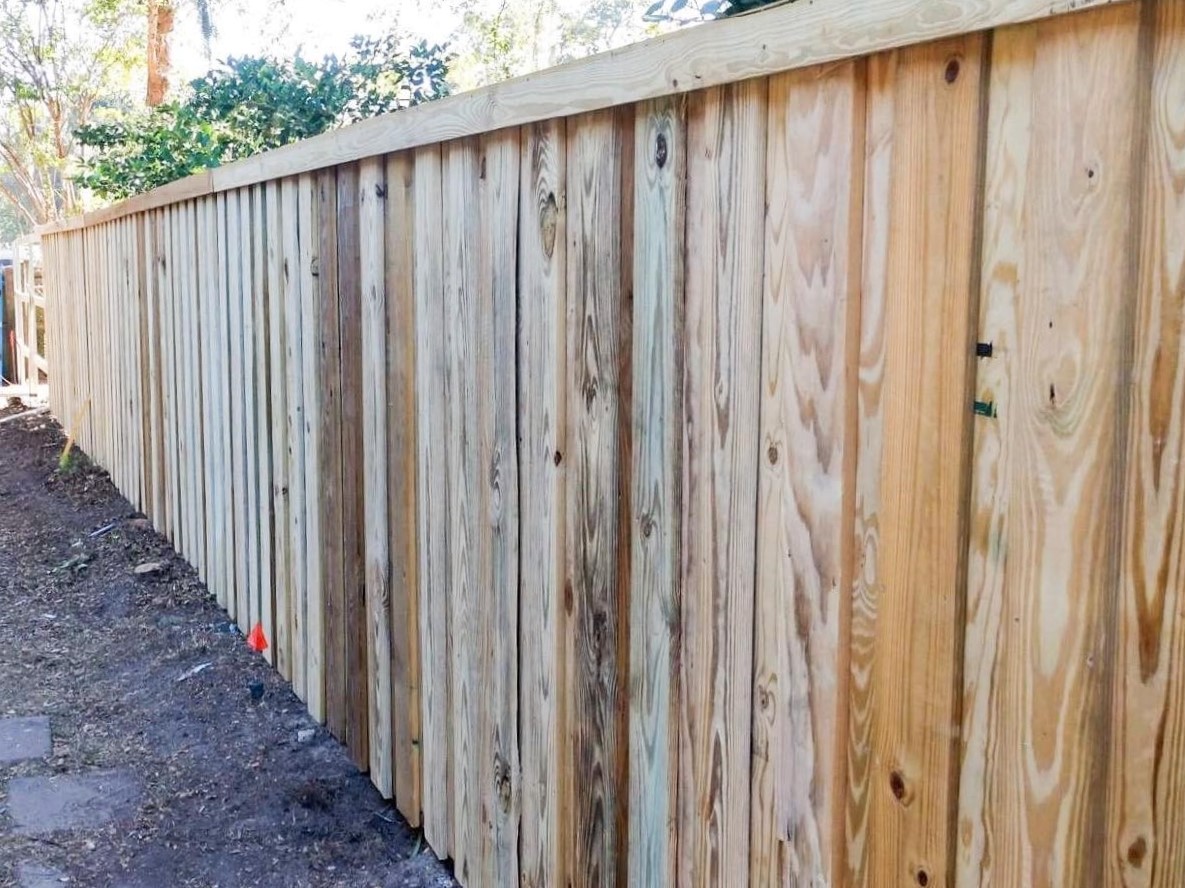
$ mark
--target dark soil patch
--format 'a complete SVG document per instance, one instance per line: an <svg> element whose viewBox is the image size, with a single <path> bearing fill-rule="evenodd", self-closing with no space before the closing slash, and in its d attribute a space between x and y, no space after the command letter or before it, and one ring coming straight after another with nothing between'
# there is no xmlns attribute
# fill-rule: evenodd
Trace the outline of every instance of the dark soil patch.
<svg viewBox="0 0 1185 888"><path fill-rule="evenodd" d="M191 569L118 493L106 475L78 452L66 471L58 471L64 439L56 422L43 416L0 424L0 717L46 715L51 721L54 745L51 757L0 768L0 885L14 884L19 866L50 867L82 886L450 886L453 879L413 831L353 766L344 749L319 726L311 742L299 743L297 731L316 726L285 682L248 648ZM35 839L13 834L5 788L12 777L127 771L142 783L141 803L134 819ZM159 559L168 565L158 573L134 575L134 566ZM253 703L249 687L256 681L264 685L263 700ZM183 680L178 678L205 662L211 665Z"/></svg>

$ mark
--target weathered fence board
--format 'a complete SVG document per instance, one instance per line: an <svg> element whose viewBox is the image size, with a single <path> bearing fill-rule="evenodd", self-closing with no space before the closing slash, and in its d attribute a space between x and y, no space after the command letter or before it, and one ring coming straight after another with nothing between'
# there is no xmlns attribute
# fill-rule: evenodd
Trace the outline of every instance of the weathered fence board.
<svg viewBox="0 0 1185 888"><path fill-rule="evenodd" d="M1122 430L1127 485L1119 583L1122 634L1117 645L1109 791L1107 797L1107 878L1114 882L1185 884L1185 819L1177 800L1185 780L1185 704L1178 687L1185 666L1180 615L1185 611L1185 524L1180 517L1185 500L1185 262L1185 4L1160 3L1143 12L1154 33L1150 45L1141 45L1142 57L1151 63L1149 122L1138 195L1143 212L1138 243L1137 303L1131 307L1135 339L1131 370L1132 389L1127 428Z"/></svg>
<svg viewBox="0 0 1185 888"><path fill-rule="evenodd" d="M684 392L682 522L682 654L678 831L683 837L678 880L686 885L702 877L714 883L727 877L748 881L753 611L756 554L755 535L761 340L761 313L766 134L767 81L753 80L692 94L688 110L687 275L684 371L681 382Z"/></svg>
<svg viewBox="0 0 1185 888"><path fill-rule="evenodd" d="M561 883L560 798L563 752L557 740L561 714L561 624L565 582L563 553L566 539L564 501L566 430L566 140L563 120L525 127L521 139L518 303L520 308L518 398L520 517L523 526L536 529L520 537L519 636L533 640L520 646L520 877L522 885L536 887Z"/></svg>
<svg viewBox="0 0 1185 888"><path fill-rule="evenodd" d="M794 4L669 36L646 46L371 122L197 177L42 233L53 409L127 495L169 536L244 630L261 622L277 669L465 884L478 885L990 885L1135 884L1174 887L1184 879L1185 663L1179 652L1185 581L1185 0L1124 2L1074 13L1029 0L875 1L842 18L826 4Z"/></svg>
<svg viewBox="0 0 1185 888"><path fill-rule="evenodd" d="M562 748L560 806L568 822L561 823L563 880L572 884L624 883L627 875L627 708L628 598L631 510L628 479L630 460L630 310L628 289L632 259L632 203L626 198L633 193L632 114L604 110L567 121L567 285L566 448L556 459L567 461L564 614L561 645Z"/></svg>
<svg viewBox="0 0 1185 888"><path fill-rule="evenodd" d="M688 147L684 99L669 98L638 105L634 128L634 296L632 410L631 422L634 519L631 530L630 659L630 706L629 883L634 884L671 884L676 873L676 835L668 826L677 811L680 567L680 504L685 257L683 241Z"/></svg>
<svg viewBox="0 0 1185 888"><path fill-rule="evenodd" d="M411 235L415 225L415 195L414 162L410 152L387 158L385 193L385 263L386 315L382 320L385 339L386 410L383 420L387 428L385 452L386 489L378 488L387 498L390 613L391 746L394 793L399 808L412 825L420 825L422 745L419 564L420 540L418 532L418 465L416 308L415 299L416 241ZM383 363L364 368L365 374L385 372Z"/></svg>
<svg viewBox="0 0 1185 888"><path fill-rule="evenodd" d="M842 838L845 748L836 731L846 721L845 674L850 612L832 592L851 585L855 393L860 302L861 220L865 117L863 64L850 63L820 72L796 72L772 78L770 83L763 331L754 651L751 884L770 885L795 881L832 884L832 849Z"/></svg>
<svg viewBox="0 0 1185 888"><path fill-rule="evenodd" d="M448 485L448 451L446 309L444 297L442 190L443 157L439 148L429 147L414 152L415 272L414 276L418 482L417 529L419 540L420 628L423 656L423 690L421 715L423 726L422 816L427 839L441 857L450 855L454 846L453 805L454 766L450 723L453 689L451 667L449 554L451 550Z"/></svg>

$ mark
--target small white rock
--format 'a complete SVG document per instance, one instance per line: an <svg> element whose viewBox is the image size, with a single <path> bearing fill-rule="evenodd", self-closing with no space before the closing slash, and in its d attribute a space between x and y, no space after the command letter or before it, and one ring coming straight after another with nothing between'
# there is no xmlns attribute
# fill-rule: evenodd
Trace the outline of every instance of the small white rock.
<svg viewBox="0 0 1185 888"><path fill-rule="evenodd" d="M296 736L299 743L309 743L314 737L316 732L313 728L299 729Z"/></svg>

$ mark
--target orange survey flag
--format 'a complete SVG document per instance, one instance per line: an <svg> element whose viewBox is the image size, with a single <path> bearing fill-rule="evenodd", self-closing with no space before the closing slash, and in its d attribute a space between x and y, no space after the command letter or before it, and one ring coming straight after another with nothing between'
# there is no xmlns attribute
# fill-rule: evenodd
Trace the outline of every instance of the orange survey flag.
<svg viewBox="0 0 1185 888"><path fill-rule="evenodd" d="M269 645L265 634L260 624L257 622L247 637L247 644L254 652L261 653L267 649Z"/></svg>

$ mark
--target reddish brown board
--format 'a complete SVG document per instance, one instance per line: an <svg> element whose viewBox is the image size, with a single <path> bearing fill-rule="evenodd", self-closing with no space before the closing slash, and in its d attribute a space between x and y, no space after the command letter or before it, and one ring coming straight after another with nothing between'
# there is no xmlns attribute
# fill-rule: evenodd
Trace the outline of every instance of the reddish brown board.
<svg viewBox="0 0 1185 888"><path fill-rule="evenodd" d="M340 433L342 512L342 589L345 649L345 706L346 744L356 764L365 771L369 766L368 727L367 611L365 591L364 510L362 469L364 465L362 407L361 260L360 256L357 165L340 166L337 171L337 266L341 388L341 422Z"/></svg>
<svg viewBox="0 0 1185 888"><path fill-rule="evenodd" d="M338 249L337 177L335 170L329 169L316 174L315 199L318 205L319 231L314 232L319 244L314 270L319 294L318 304L320 324L317 359L317 375L320 379L321 407L319 415L308 418L319 425L319 476L312 481L321 488L320 527L323 543L321 563L322 588L324 595L324 660L326 724L339 741L347 742L347 626L344 565L343 514L345 507L342 488L343 466L341 418L342 398L341 353L337 255Z"/></svg>

